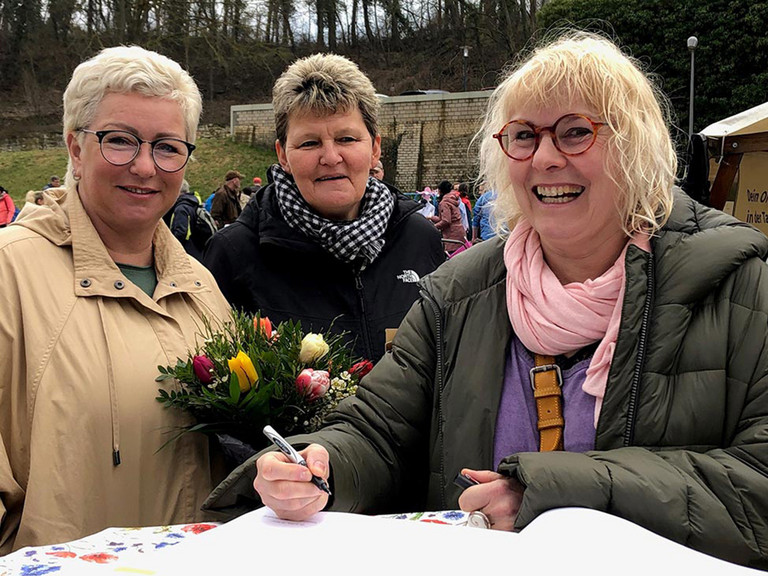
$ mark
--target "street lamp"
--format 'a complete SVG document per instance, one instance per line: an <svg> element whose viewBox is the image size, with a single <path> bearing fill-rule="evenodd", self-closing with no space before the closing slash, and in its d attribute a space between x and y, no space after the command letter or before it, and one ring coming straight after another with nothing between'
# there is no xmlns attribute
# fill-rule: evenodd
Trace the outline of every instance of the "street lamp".
<svg viewBox="0 0 768 576"><path fill-rule="evenodd" d="M467 65L469 50L469 46L463 46L463 91L466 92L467 90Z"/></svg>
<svg viewBox="0 0 768 576"><path fill-rule="evenodd" d="M689 108L689 140L692 136L693 132L694 104L694 53L699 41L695 36L690 36L687 41L687 46L691 54L690 75L690 85Z"/></svg>

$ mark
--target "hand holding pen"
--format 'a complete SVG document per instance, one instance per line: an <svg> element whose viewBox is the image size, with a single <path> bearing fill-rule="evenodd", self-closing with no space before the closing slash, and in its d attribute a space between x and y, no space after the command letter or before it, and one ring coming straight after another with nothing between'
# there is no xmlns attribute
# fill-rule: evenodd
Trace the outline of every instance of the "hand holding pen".
<svg viewBox="0 0 768 576"><path fill-rule="evenodd" d="M263 503L274 511L277 516L284 519L299 521L305 520L323 509L327 505L329 493L315 484L323 483L327 489L327 481L329 473L329 458L327 450L319 445L313 444L302 450L291 454L292 447L273 430L274 435L269 437L277 445L281 452L270 452L257 459L257 476L254 482L254 488L259 494ZM279 445L281 439L285 446ZM316 479L313 484L313 475ZM302 461L306 464L297 463Z"/></svg>

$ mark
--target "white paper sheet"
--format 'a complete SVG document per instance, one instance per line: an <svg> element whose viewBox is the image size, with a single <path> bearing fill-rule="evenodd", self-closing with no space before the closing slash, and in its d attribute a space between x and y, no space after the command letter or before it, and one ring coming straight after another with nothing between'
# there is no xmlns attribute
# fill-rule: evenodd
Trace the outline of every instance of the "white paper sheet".
<svg viewBox="0 0 768 576"><path fill-rule="evenodd" d="M670 541L617 517L585 509L567 508L546 512L519 534L456 526L447 526L338 513L322 513L307 522L298 523L279 520L269 509L261 509L168 549L123 560L115 565L94 568L93 574L140 574L150 576L205 576L225 574L340 576L367 574L458 574L483 570L523 575L546 568L549 573L586 574L590 576L692 574L698 576L763 574L704 555Z"/></svg>

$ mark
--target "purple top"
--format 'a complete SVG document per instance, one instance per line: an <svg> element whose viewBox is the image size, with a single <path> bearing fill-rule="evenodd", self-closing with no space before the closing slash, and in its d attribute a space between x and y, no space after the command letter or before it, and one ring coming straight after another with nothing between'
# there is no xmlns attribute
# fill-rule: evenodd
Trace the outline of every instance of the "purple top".
<svg viewBox="0 0 768 576"><path fill-rule="evenodd" d="M529 370L535 365L533 356L526 349L514 334L507 356L503 388L497 417L494 444L494 470L505 456L521 452L537 452L539 445L536 407L530 382ZM564 433L564 450L574 452L583 452L594 449L595 436L594 417L595 398L581 390L591 358L591 354L565 369L561 363L563 382L563 409L565 422Z"/></svg>

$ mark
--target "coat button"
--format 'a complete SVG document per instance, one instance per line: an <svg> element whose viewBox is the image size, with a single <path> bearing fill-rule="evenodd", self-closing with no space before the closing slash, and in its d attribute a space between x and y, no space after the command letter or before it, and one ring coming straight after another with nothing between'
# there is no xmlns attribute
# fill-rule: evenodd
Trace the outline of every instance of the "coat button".
<svg viewBox="0 0 768 576"><path fill-rule="evenodd" d="M116 282L115 280L114 286L116 289L121 290L125 287L125 283L121 280L117 280Z"/></svg>
<svg viewBox="0 0 768 576"><path fill-rule="evenodd" d="M170 286L176 288L174 287L178 287L177 286L176 282L172 282L171 281Z"/></svg>
<svg viewBox="0 0 768 576"><path fill-rule="evenodd" d="M88 279L82 279L80 282L81 287L86 288L90 287L91 283L92 282Z"/></svg>

